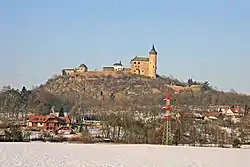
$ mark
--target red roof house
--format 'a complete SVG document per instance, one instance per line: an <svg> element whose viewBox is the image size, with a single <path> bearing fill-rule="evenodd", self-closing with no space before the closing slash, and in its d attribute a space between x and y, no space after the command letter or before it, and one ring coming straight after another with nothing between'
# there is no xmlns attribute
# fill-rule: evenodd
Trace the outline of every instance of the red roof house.
<svg viewBox="0 0 250 167"><path fill-rule="evenodd" d="M65 126L70 126L71 120L70 121L69 117L57 117L53 115L30 115L32 116L28 116L26 120L27 122L27 128L31 129L32 130L40 130L55 131L59 129L60 127Z"/></svg>

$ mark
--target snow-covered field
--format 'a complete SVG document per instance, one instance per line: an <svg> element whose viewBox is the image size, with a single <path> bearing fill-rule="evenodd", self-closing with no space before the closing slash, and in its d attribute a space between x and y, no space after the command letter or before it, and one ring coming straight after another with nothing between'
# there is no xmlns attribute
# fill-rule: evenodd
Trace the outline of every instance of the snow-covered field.
<svg viewBox="0 0 250 167"><path fill-rule="evenodd" d="M150 145L121 145L99 144L88 145L74 144L67 144L59 143L61 144L43 143L0 143L0 167L76 167L150 167L250 167L250 149L234 149L212 148L173 147Z"/></svg>

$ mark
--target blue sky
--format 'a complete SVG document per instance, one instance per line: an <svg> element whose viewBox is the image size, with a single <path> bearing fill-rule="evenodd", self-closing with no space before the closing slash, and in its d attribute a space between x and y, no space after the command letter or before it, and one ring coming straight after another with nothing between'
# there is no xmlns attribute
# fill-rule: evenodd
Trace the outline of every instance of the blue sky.
<svg viewBox="0 0 250 167"><path fill-rule="evenodd" d="M52 75L60 73L62 68L68 68L75 67L82 63L87 64L90 69L99 69L103 66L108 66L120 60L129 67L129 61L135 56L146 56L154 43L158 52L158 73L162 75L171 75L181 80L185 81L189 78L202 81L207 80L214 86L224 90L234 89L240 92L250 93L250 64L250 9L249 11L250 1L246 0L211 0L207 1L197 0L156 0L152 1L146 0L76 0L72 1L66 0L1 0L0 5L0 78L0 86L9 85L19 88L24 85L30 88L34 85L42 84Z"/></svg>

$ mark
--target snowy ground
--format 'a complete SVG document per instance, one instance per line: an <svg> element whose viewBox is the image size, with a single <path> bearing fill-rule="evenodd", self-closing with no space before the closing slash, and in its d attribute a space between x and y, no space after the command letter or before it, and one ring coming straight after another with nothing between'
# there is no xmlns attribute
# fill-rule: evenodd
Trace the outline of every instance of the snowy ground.
<svg viewBox="0 0 250 167"><path fill-rule="evenodd" d="M249 157L250 153L250 149L234 149L212 148L173 147L150 145L120 145L98 144L89 145L73 144L63 144L41 143L0 143L0 167L79 167L153 167L250 167L250 161Z"/></svg>

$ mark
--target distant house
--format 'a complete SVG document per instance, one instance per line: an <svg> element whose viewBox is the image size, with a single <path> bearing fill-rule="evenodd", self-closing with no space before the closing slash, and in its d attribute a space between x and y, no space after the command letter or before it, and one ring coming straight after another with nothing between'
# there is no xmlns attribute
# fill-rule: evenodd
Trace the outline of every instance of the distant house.
<svg viewBox="0 0 250 167"><path fill-rule="evenodd" d="M124 67L121 62L121 61L118 63L114 63L113 66L103 67L103 71L124 71Z"/></svg>
<svg viewBox="0 0 250 167"><path fill-rule="evenodd" d="M124 69L123 65L122 65L121 61L118 63L114 63L113 66L114 70L117 71L123 71Z"/></svg>
<svg viewBox="0 0 250 167"><path fill-rule="evenodd" d="M223 111L223 113L224 115L229 116L233 116L238 115L238 109L234 108L230 108Z"/></svg>
<svg viewBox="0 0 250 167"><path fill-rule="evenodd" d="M193 118L198 120L202 119L202 115L198 113L191 112L187 111L183 112L181 112L180 115L181 117L188 118Z"/></svg>
<svg viewBox="0 0 250 167"><path fill-rule="evenodd" d="M36 130L41 131L39 130L50 131L57 131L63 127L66 129L70 130L71 129L70 127L71 119L70 121L69 117L59 117L52 115L44 115L46 116L40 115L31 115L27 117L26 122L27 128L31 130Z"/></svg>
<svg viewBox="0 0 250 167"><path fill-rule="evenodd" d="M85 64L81 64L79 67L75 68L67 69L63 69L62 71L62 75L71 75L77 73L83 73L88 71L88 68Z"/></svg>
<svg viewBox="0 0 250 167"><path fill-rule="evenodd" d="M204 113L204 120L217 120L218 118L219 117L223 114L219 112L206 112L208 113Z"/></svg>

